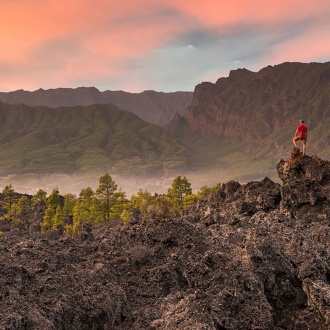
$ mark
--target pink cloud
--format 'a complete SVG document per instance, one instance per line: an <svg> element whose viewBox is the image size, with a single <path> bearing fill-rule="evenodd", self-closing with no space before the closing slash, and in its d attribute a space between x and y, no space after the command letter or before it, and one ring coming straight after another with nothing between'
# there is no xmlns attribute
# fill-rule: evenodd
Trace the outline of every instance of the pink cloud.
<svg viewBox="0 0 330 330"><path fill-rule="evenodd" d="M320 25L309 30L304 33L304 35L299 35L287 41L280 44L271 52L269 60L273 62L274 64L279 63L286 61L296 61L305 62L318 61L316 60L323 61L330 60L330 46L328 41L328 37L326 37L330 35L330 26L324 26Z"/></svg>
<svg viewBox="0 0 330 330"><path fill-rule="evenodd" d="M260 0L232 0L228 2L209 0L202 2L198 0L133 0L121 2L102 0L68 0L64 3L57 0L13 0L0 2L0 11L2 15L0 22L0 73L2 77L0 90L37 87L49 88L85 82L89 77L92 82L108 78L114 79L125 76L129 77L131 73L126 67L142 65L148 65L147 60L160 49L164 49L175 39L183 40L185 35L202 31L202 35L211 31L214 35L235 37L238 32L249 26L257 33L267 32L275 41L278 35L279 41L270 44L269 48L265 51L269 56L265 65L284 60L309 61L316 57L323 58L329 55L330 46L325 41L330 32L328 23L329 9L328 0L279 0L266 3ZM299 35L299 29L291 35L285 28L306 20L311 27L302 27L303 31ZM125 86L137 86L138 81L127 81ZM173 68L178 72L182 68ZM244 36L237 36L243 40ZM213 48L213 52L220 50Z"/></svg>
<svg viewBox="0 0 330 330"><path fill-rule="evenodd" d="M0 22L1 37L4 48L12 50L10 56L2 52L1 57L13 60L21 60L27 53L47 40L73 37L80 41L87 52L93 55L104 54L114 58L118 56L134 58L166 42L182 28L169 18L154 20L152 15L157 13L158 7L154 2L148 0L123 2L119 6L116 2L67 0L64 6L60 1L48 0L43 1L7 2L0 4L0 12L5 13L4 18Z"/></svg>
<svg viewBox="0 0 330 330"><path fill-rule="evenodd" d="M175 0L164 0L183 13L192 17L206 26L228 26L253 22L267 24L265 25L274 24L286 20L294 20L301 19L305 17L324 12L324 10L329 11L329 2L326 0L317 0L313 1L309 0L280 0L268 2L260 0L234 0L223 2L216 0L209 0L205 2L186 0L177 1Z"/></svg>
<svg viewBox="0 0 330 330"><path fill-rule="evenodd" d="M153 1L140 1L136 0L120 3L105 1L69 0L64 4L56 0L0 2L0 11L6 19L0 21L0 32L2 43L2 50L0 50L0 61L21 67L22 75L25 70L31 79L36 79L40 71L35 68L44 66L43 73L48 72L48 85L54 76L61 83L65 76L72 75L96 75L100 74L113 76L125 74L121 65L124 61L138 58L167 42L183 28L169 16L156 15L162 9ZM64 45L65 41L70 39L79 44L81 54L78 58L67 56L59 50L55 50L55 44ZM51 45L54 47L53 57L50 61L57 70L52 72L52 68L47 68L46 51L42 49ZM47 55L49 59L53 56L50 51Z"/></svg>

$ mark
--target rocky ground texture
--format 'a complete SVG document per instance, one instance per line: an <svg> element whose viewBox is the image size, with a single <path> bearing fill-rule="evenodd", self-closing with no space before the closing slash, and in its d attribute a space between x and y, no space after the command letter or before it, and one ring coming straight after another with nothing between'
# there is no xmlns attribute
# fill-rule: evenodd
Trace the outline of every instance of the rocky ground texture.
<svg viewBox="0 0 330 330"><path fill-rule="evenodd" d="M79 239L72 239L54 231L44 235L30 231L18 234L14 230L4 232L0 239L0 329L38 329L42 330L77 329L145 329L242 330L253 329L282 330L286 329L305 330L330 329L330 163L316 157L302 156L288 161L282 161L276 166L283 185L272 182L268 178L243 185L233 181L226 183L206 200L185 211L181 218L158 221L142 221L136 218L128 226L115 221L96 229L85 227Z"/></svg>

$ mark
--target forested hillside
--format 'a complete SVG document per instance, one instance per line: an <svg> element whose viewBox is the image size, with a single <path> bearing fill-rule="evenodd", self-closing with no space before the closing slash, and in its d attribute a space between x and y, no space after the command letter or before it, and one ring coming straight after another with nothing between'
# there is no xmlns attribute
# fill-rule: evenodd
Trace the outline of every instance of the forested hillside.
<svg viewBox="0 0 330 330"><path fill-rule="evenodd" d="M24 105L9 105L0 103L0 172L2 176L10 174L35 173L41 174L48 173L68 173L94 171L105 172L109 170L113 173L162 173L164 169L169 169L179 167L185 164L186 159L183 155L184 148L165 132L161 127L145 122L130 112L120 110L113 105L94 105L86 107L63 107L54 109L43 107L31 107Z"/></svg>

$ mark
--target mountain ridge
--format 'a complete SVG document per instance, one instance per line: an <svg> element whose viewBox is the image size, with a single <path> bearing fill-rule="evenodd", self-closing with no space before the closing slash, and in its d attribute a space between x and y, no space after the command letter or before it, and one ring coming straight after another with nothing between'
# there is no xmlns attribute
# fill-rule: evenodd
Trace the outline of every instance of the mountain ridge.
<svg viewBox="0 0 330 330"><path fill-rule="evenodd" d="M284 117L295 123L302 117L309 119L311 110L309 105L314 105L317 111L309 120L310 124L315 126L322 120L328 112L330 79L330 62L324 63L286 63L266 67L257 72L253 72L246 69L231 70L228 78L219 78L215 84L209 83L202 83L196 86L192 103L188 108L184 116L194 130L202 132L206 129L200 122L195 123L193 115L200 115L205 121L207 114L212 120L207 121L207 130L211 129L216 135L231 136L225 125L235 129L235 134L247 121L250 125L259 117L267 115L269 120L263 123L263 127L255 138L261 137L266 132L281 128ZM313 104L315 97L321 97L320 104ZM228 115L230 112L232 116L225 117L225 123L221 121L221 115ZM198 111L203 106L203 111ZM259 109L256 114L255 109Z"/></svg>
<svg viewBox="0 0 330 330"><path fill-rule="evenodd" d="M295 129L302 117L309 128L308 151L326 158L330 158L330 140L328 128L330 124L330 62L322 63L309 63L287 62L278 65L266 67L257 72L253 72L246 69L239 69L230 71L229 77L219 78L216 83L204 82L196 86L191 104L186 110L182 117L193 133L204 135L212 134L217 137L229 140L233 144L242 145L248 154L270 157L274 155L275 162L284 157L291 147ZM177 117L173 122L168 124L169 131L174 130L170 125L178 125Z"/></svg>
<svg viewBox="0 0 330 330"><path fill-rule="evenodd" d="M292 139L300 118L304 119L309 129L307 155L316 155L325 159L330 159L330 137L328 128L330 124L330 62L322 63L306 63L288 62L273 66L269 66L255 72L244 69L231 70L228 77L219 78L216 83L204 82L196 86L190 105L184 110L174 112L172 120L163 127L164 133L152 125L147 129L153 137L146 142L139 138L133 142L136 136L131 126L131 134L125 134L125 126L137 121L126 114L120 122L120 130L119 139L116 133L112 139L107 132L108 148L105 152L102 138L108 130L105 118L98 117L100 131L95 125L89 143L90 152L82 158L78 138L82 139L80 143L85 143L86 135L73 137L79 129L80 115L78 110L68 112L77 114L64 123L63 118L69 118L62 107L62 118L56 117L62 129L55 131L52 126L50 132L39 132L44 139L16 130L22 121L30 122L24 115L22 109L27 109L25 105L11 105L11 109L18 108L23 113L12 121L13 128L0 132L1 159L0 168L6 173L10 170L38 172L39 159L44 159L40 171L61 171L69 169L90 168L103 164L102 168L119 169L126 174L125 168L129 171L157 173L173 173L172 169L176 169L183 175L188 175L196 180L198 186L215 184L213 177L220 175L225 179L231 178L243 182L262 178L267 174L275 181L277 176L273 168L276 163L290 154L293 146ZM56 140L61 140L58 149L36 152L31 156L22 155L22 146L28 150L42 142ZM20 139L17 144L8 144L6 139L12 135ZM144 91L145 95L158 97L160 95L152 91ZM75 121L78 126L73 129L67 124ZM56 125L56 119L49 117L48 121ZM57 108L46 110L54 115ZM171 143L176 151L171 153ZM97 92L96 87L87 90ZM89 121L93 122L92 110ZM25 143L20 135L25 134ZM84 134L91 132L86 128ZM49 167L46 160L49 155ZM157 142L161 135L163 140ZM33 157L38 160L32 163ZM99 142L93 144L92 139ZM97 108L102 105L92 105ZM40 116L38 122L43 122ZM147 139L146 133L142 139ZM67 152L72 147L71 154Z"/></svg>
<svg viewBox="0 0 330 330"><path fill-rule="evenodd" d="M148 123L152 123L163 126L169 122L176 112L183 114L186 108L190 104L193 92L185 92L181 91L169 93L159 92L150 90L139 93L131 93L123 91L113 91L107 90L102 92L94 87L79 87L77 88L61 88L45 90L41 89L34 91L28 91L20 90L9 92L0 92L0 100L4 103L16 105L22 103L31 106L45 106L53 108L60 107L85 106L96 104L113 104L122 110L129 111L133 113Z"/></svg>

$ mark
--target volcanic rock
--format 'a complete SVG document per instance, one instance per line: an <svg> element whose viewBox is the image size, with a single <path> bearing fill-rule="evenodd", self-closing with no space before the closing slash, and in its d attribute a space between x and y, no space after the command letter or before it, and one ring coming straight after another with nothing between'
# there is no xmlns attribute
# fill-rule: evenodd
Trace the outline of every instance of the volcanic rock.
<svg viewBox="0 0 330 330"><path fill-rule="evenodd" d="M226 183L218 190L183 213L180 219L143 221L136 218L134 222L127 225L114 221L93 229L87 226L78 239L27 232L19 235L13 230L2 235L0 239L0 329L155 329L274 330L294 329L309 330L330 329L330 255L329 162L313 157L304 156L288 161L280 161L277 167L283 185L272 182L269 178L244 184L233 181Z"/></svg>

